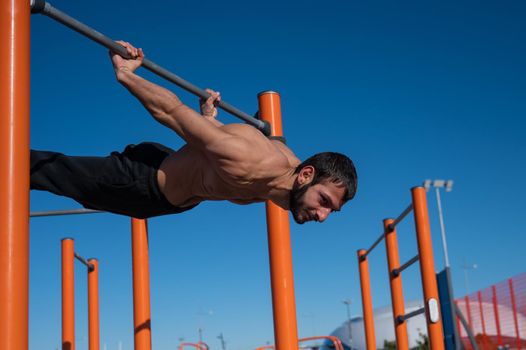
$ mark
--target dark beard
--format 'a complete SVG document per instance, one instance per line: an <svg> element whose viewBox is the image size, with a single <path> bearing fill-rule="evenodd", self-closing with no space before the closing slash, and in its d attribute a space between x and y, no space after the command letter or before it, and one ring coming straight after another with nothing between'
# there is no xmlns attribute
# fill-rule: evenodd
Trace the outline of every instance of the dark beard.
<svg viewBox="0 0 526 350"><path fill-rule="evenodd" d="M294 221L299 224L302 224L306 222L306 219L300 220L298 211L301 207L304 194L311 185L310 184L300 187L294 187L290 192L289 207L291 212L293 216Z"/></svg>

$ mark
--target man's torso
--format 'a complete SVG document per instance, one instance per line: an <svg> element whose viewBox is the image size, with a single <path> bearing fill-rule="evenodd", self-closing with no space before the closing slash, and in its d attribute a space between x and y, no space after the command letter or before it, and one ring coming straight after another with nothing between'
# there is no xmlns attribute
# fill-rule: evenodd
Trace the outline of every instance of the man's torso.
<svg viewBox="0 0 526 350"><path fill-rule="evenodd" d="M241 129L238 124L236 129L241 131L240 137L246 137L250 142L250 148L249 152L242 151L242 156L234 162L223 159L219 159L193 147L186 145L166 158L163 162L158 172L158 178L159 186L169 202L176 206L183 207L193 205L205 200L228 200L235 203L244 204L263 201L270 198L269 197L279 184L277 180L295 168L300 162L284 144L276 140L269 140L262 134L248 125ZM223 128L233 128L226 124Z"/></svg>

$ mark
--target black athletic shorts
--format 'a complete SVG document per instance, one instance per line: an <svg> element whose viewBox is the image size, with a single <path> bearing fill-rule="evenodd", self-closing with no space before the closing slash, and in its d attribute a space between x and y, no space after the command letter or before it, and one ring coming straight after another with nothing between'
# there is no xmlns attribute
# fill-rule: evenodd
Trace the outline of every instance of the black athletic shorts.
<svg viewBox="0 0 526 350"><path fill-rule="evenodd" d="M54 152L31 150L31 173L30 177L31 189L47 191L74 199L86 208L106 211L137 218L145 218L169 214L184 212L196 206L180 207L173 206L159 189L157 178L157 172L162 162L173 150L159 144L147 142L136 145L128 145L123 152L112 152L110 156L104 157L89 157L67 156L63 154Z"/></svg>

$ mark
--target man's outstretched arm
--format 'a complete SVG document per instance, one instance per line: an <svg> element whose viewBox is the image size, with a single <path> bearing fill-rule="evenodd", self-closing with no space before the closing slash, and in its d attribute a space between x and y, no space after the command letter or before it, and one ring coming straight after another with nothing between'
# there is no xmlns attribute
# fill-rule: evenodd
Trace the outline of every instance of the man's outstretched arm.
<svg viewBox="0 0 526 350"><path fill-rule="evenodd" d="M178 97L170 91L135 74L135 71L142 63L144 56L141 49L137 49L128 43L120 41L118 43L125 47L133 58L126 59L115 53L110 53L117 80L131 92L143 105L157 121L173 130L188 143L202 149L206 149L207 145L214 144L232 136L218 127L207 118L204 118L195 111L182 103Z"/></svg>

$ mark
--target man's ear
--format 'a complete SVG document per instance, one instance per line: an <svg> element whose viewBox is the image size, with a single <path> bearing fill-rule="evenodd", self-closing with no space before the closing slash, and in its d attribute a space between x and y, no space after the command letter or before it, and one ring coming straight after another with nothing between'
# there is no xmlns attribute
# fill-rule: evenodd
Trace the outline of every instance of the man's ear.
<svg viewBox="0 0 526 350"><path fill-rule="evenodd" d="M315 169L312 165L308 165L304 167L299 171L297 180L299 185L302 186L310 183L313 181L315 173Z"/></svg>

